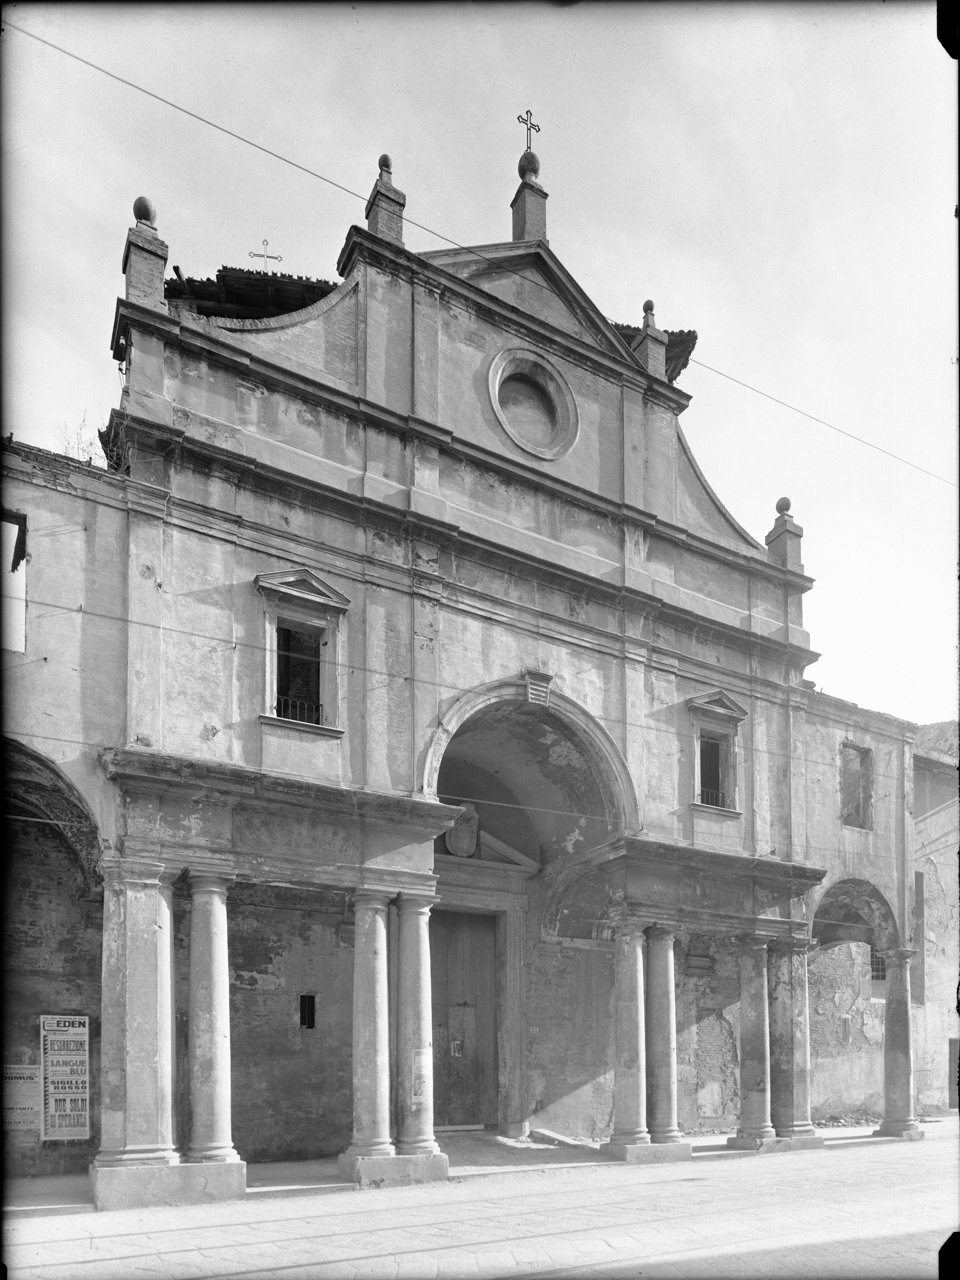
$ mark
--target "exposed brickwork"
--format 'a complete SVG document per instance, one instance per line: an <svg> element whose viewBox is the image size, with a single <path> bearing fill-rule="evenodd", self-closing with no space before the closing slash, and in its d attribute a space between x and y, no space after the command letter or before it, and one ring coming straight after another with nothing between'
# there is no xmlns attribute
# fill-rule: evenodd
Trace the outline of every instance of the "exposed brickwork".
<svg viewBox="0 0 960 1280"><path fill-rule="evenodd" d="M84 1171L99 1147L100 1049L102 893L88 888L75 855L54 826L15 820L7 825L4 891L4 1061L9 1063L40 1064L40 1015L53 1013L90 1016L90 1141L40 1142L40 1131L6 1131L4 1146L5 1171L10 1176L49 1175Z"/></svg>

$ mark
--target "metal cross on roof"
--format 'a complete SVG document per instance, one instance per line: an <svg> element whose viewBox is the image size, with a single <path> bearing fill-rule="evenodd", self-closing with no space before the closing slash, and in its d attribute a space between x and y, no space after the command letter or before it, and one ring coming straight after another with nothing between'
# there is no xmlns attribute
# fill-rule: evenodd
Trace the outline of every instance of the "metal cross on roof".
<svg viewBox="0 0 960 1280"><path fill-rule="evenodd" d="M283 257L279 255L271 255L266 252L269 241L265 239L262 241L263 251L250 251L248 256L252 258L258 257L262 257L263 261L263 269L267 270L267 259L275 260L281 262Z"/></svg>
<svg viewBox="0 0 960 1280"><path fill-rule="evenodd" d="M526 127L526 150L531 150L531 131L540 132L540 126L532 122L532 111L528 108L525 116L518 114L517 121Z"/></svg>

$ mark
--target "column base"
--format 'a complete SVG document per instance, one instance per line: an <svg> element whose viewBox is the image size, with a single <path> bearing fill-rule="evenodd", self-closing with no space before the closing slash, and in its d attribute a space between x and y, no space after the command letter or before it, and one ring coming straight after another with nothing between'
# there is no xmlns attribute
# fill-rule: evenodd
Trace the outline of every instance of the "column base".
<svg viewBox="0 0 960 1280"><path fill-rule="evenodd" d="M815 1136L817 1132L812 1123L790 1124L779 1126L774 1123L774 1127L775 1133L778 1138L797 1138Z"/></svg>
<svg viewBox="0 0 960 1280"><path fill-rule="evenodd" d="M894 1137L910 1141L923 1140L924 1132L915 1121L883 1121L878 1129L874 1130L870 1136L885 1137Z"/></svg>
<svg viewBox="0 0 960 1280"><path fill-rule="evenodd" d="M650 1141L654 1144L670 1144L681 1143L683 1140L683 1134L677 1129L658 1132L650 1131Z"/></svg>
<svg viewBox="0 0 960 1280"><path fill-rule="evenodd" d="M338 1173L362 1187L378 1187L415 1184L444 1180L448 1177L449 1161L445 1153L419 1155L365 1156L344 1152L338 1158Z"/></svg>
<svg viewBox="0 0 960 1280"><path fill-rule="evenodd" d="M89 1171L92 1196L97 1210L108 1210L205 1203L243 1199L246 1187L246 1162L210 1163L103 1166L91 1165Z"/></svg>
<svg viewBox="0 0 960 1280"><path fill-rule="evenodd" d="M432 1156L440 1153L440 1147L436 1140L422 1141L408 1145L398 1139L395 1148L396 1156Z"/></svg>
<svg viewBox="0 0 960 1280"><path fill-rule="evenodd" d="M606 1158L632 1164L665 1163L692 1159L692 1144L684 1142L667 1142L656 1144L651 1142L637 1143L620 1143L611 1141L600 1146L600 1154Z"/></svg>
<svg viewBox="0 0 960 1280"><path fill-rule="evenodd" d="M196 1151L188 1150L182 1161L186 1163L194 1164L205 1163L236 1163L241 1160L235 1148L231 1146L224 1146Z"/></svg>

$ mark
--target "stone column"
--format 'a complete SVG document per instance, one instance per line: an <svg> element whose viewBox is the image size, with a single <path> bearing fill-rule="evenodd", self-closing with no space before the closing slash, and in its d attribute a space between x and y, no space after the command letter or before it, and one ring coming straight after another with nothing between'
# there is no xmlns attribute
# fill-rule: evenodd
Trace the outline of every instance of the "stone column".
<svg viewBox="0 0 960 1280"><path fill-rule="evenodd" d="M673 930L655 925L646 929L647 947L647 969L645 1035L647 1095L646 1117L651 1140L655 1144L680 1142L682 1138L677 1122L677 1066L676 1011Z"/></svg>
<svg viewBox="0 0 960 1280"><path fill-rule="evenodd" d="M767 940L755 937L740 939L740 1123L735 1137L728 1139L728 1145L758 1149L763 1142L776 1137L770 1118L770 1056L767 963Z"/></svg>
<svg viewBox="0 0 960 1280"><path fill-rule="evenodd" d="M357 1157L393 1157L395 1152L390 1133L390 1099L387 947L386 913L392 894L380 890L358 889L354 896L355 914L353 1000L353 1136L350 1146L341 1158L352 1170Z"/></svg>
<svg viewBox="0 0 960 1280"><path fill-rule="evenodd" d="M231 1068L227 904L228 877L200 872L190 872L191 904L189 974L189 1062L191 1113L191 1131L187 1160L191 1162L237 1162L239 1157L232 1143L231 1126Z"/></svg>
<svg viewBox="0 0 960 1280"><path fill-rule="evenodd" d="M97 1173L123 1166L178 1165L180 1157L173 1145L172 1103L174 1082L172 882L161 864L132 858L104 862L104 913L102 979L102 1105L101 1148L94 1162L94 1192L97 1197Z"/></svg>
<svg viewBox="0 0 960 1280"><path fill-rule="evenodd" d="M914 1114L911 1010L910 989L910 960L915 954L914 949L901 948L883 952L886 968L886 994L884 1036L884 1118L875 1136L923 1137Z"/></svg>
<svg viewBox="0 0 960 1280"><path fill-rule="evenodd" d="M434 1136L432 1014L432 999L429 930L430 909L435 899L433 893L419 894L404 891L399 899L397 1081L398 1105L397 1155L435 1155L439 1148Z"/></svg>
<svg viewBox="0 0 960 1280"><path fill-rule="evenodd" d="M783 939L770 944L768 960L771 1121L778 1138L812 1139L819 1145L810 1117L810 1062L807 957L807 939Z"/></svg>
<svg viewBox="0 0 960 1280"><path fill-rule="evenodd" d="M603 1153L617 1159L628 1159L628 1148L651 1144L646 1122L646 1067L643 932L641 922L630 920L618 923L615 933L614 979L615 1022L614 1128L609 1141L600 1148Z"/></svg>

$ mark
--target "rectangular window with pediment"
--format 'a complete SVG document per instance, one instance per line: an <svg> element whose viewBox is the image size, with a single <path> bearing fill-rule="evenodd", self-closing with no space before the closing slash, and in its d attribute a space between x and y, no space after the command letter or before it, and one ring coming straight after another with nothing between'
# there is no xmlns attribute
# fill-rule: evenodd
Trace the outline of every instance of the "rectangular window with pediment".
<svg viewBox="0 0 960 1280"><path fill-rule="evenodd" d="M687 703L693 725L695 745L693 802L714 809L737 813L738 734L740 725L747 714L747 710L724 692L718 690L711 694L689 699Z"/></svg>
<svg viewBox="0 0 960 1280"><path fill-rule="evenodd" d="M342 734L340 723L340 650L344 618L349 602L307 568L256 576L256 586L263 600L266 629L265 640L265 708L261 717L314 729L329 734Z"/></svg>

